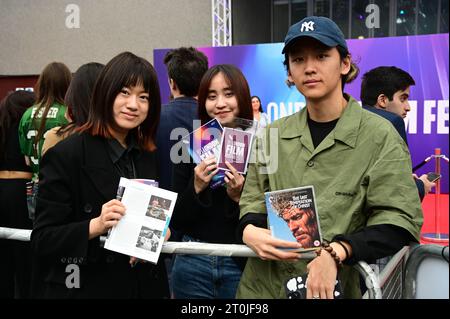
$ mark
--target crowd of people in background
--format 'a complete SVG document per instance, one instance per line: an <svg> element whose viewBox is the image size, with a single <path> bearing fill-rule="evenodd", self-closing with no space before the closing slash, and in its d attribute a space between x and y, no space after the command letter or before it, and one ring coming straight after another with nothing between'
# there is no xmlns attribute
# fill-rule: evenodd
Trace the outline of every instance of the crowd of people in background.
<svg viewBox="0 0 450 319"><path fill-rule="evenodd" d="M130 52L119 53L105 65L93 62L82 65L73 75L64 63L53 62L44 67L35 86L35 92L15 91L3 98L0 105L0 227L32 229L31 242L17 242L0 239L0 249L6 258L0 265L0 298L174 298L179 299L286 298L284 286L292 277L308 275L307 299L332 299L336 278L340 281L346 298L361 297L359 278L352 265L361 260L372 261L391 255L411 242L418 242L422 221L421 200L435 185L424 176L413 176L403 119L409 110L408 100L410 87L416 83L407 72L394 67L379 67L364 74L361 91L362 106L343 89L359 74L342 32L332 20L322 17L308 17L291 26L286 36L282 53L287 74L287 82L305 97L306 107L292 115L270 123L260 98L252 93L244 74L236 66L224 64L208 67L208 58L196 48L184 47L169 51L165 57L171 95L170 103L162 106L157 73L150 62ZM119 222L126 212L124 204L115 198L120 177L158 180L159 187L179 193L170 226L173 241L233 244L245 244L257 254L257 258L230 257L180 254L168 259L163 258L155 265L102 248L100 238ZM301 259L301 253L285 249L301 248L301 244L273 238L268 229L264 192L314 185L324 245L312 260ZM236 119L252 120L257 131L252 151L261 155L249 165L246 175L240 173L227 161L222 186L211 188L211 181L219 171L217 160L213 155L196 164L189 157L178 163L171 160L187 153L180 139L215 117L223 127L233 127ZM81 275L80 288L70 289L66 284L68 257L77 261ZM301 224L298 219L307 213L297 209L283 217L286 221ZM267 169L273 154L279 163L275 173ZM156 204L148 210L151 217ZM278 135L270 136L275 128Z"/></svg>

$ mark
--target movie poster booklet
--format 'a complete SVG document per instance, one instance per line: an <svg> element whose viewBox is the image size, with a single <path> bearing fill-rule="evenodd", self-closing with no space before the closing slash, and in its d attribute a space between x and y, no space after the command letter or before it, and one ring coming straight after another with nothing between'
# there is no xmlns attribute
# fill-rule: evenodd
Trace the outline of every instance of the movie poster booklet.
<svg viewBox="0 0 450 319"><path fill-rule="evenodd" d="M251 152L254 136L256 132L256 127L254 127L254 121L240 118L236 118L231 127L225 127L222 133L221 146L218 165L219 169L226 171L231 171L226 165L224 161L228 161L240 174L246 174Z"/></svg>
<svg viewBox="0 0 450 319"><path fill-rule="evenodd" d="M155 187L147 184L147 183L155 185L156 182L151 180L132 180L121 177L116 198L122 202L126 208L126 213L120 220L117 225L110 229L104 245L105 248L114 251L127 255L136 257L150 262L156 264L158 260L173 211L177 197L177 193Z"/></svg>

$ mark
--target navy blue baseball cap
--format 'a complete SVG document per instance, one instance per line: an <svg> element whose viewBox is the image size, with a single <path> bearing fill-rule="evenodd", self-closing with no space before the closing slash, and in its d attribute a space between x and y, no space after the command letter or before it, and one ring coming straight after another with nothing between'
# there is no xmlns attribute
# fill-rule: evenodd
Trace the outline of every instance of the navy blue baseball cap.
<svg viewBox="0 0 450 319"><path fill-rule="evenodd" d="M290 27L284 41L284 47L282 51L283 55L285 53L287 48L297 40L302 37L310 37L315 39L329 47L333 47L340 46L344 48L348 51L348 48L343 34L339 27L333 21L328 18L319 16L311 16L303 19Z"/></svg>

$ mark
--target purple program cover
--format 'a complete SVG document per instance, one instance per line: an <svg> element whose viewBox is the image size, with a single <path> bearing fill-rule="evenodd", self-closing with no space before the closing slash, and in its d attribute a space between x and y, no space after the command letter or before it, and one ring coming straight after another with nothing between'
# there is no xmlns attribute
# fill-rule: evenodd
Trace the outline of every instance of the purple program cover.
<svg viewBox="0 0 450 319"><path fill-rule="evenodd" d="M220 124L216 119L212 119L212 120L206 123L199 128L190 133L189 135L183 138L183 143L188 146L188 151L195 163L199 163L206 158L212 155L214 155L217 159L219 154L220 148L220 143L222 132L222 128Z"/></svg>
<svg viewBox="0 0 450 319"><path fill-rule="evenodd" d="M248 131L244 131L239 129L236 129L225 127L222 135L221 150L219 158L219 162L218 167L224 170L229 171L228 167L226 166L225 161L228 161L240 174L245 174L247 170L247 166L250 155L251 148L253 137L253 133Z"/></svg>
<svg viewBox="0 0 450 319"><path fill-rule="evenodd" d="M193 160L197 164L209 156L214 155L218 160L220 151L220 144L222 133L222 126L216 118L211 120L189 134L182 139L183 143L187 146L188 151ZM219 171L212 179L209 186L214 189L226 183L224 180L225 175L223 171Z"/></svg>
<svg viewBox="0 0 450 319"><path fill-rule="evenodd" d="M159 188L159 183L157 181L150 179L132 179L132 180L142 183L152 186Z"/></svg>

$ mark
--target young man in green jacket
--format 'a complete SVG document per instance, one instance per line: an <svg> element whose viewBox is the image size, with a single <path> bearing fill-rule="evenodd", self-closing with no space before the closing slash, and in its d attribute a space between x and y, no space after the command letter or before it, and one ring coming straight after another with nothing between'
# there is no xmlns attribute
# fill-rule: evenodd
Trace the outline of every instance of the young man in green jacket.
<svg viewBox="0 0 450 319"><path fill-rule="evenodd" d="M411 175L410 155L406 145L390 123L372 113L365 110L351 97L343 93L344 85L357 76L357 69L352 63L343 34L334 22L325 17L308 17L290 27L287 34L283 51L289 80L306 98L306 107L297 113L274 122L265 132L265 138L259 143L255 143L258 156L255 163L250 165L240 203L240 229L244 242L261 257L248 259L237 294L237 298L286 298L285 284L288 279L308 273L307 298L318 299L330 299L334 297L333 292L340 262L345 263L339 274L345 298L356 298L361 296L358 273L350 266L360 260L372 261L394 253L411 241L418 241L422 222L422 212L417 190ZM301 253L283 250L278 248L301 248L300 244L279 240L272 237L266 223L267 217L263 192L292 188L307 185L314 185L322 236L326 240L330 242L330 248L322 249L320 255L311 260L300 259Z"/></svg>

